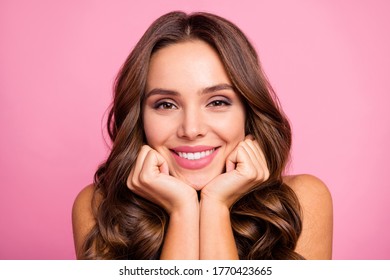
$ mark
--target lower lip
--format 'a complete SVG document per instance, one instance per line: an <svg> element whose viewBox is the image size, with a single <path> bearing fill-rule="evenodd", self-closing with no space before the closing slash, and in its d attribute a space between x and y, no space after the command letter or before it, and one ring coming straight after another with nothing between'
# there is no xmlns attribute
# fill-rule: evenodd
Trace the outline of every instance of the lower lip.
<svg viewBox="0 0 390 280"><path fill-rule="evenodd" d="M182 168L194 170L203 168L210 164L216 155L218 151L218 149L215 149L213 153L203 158L196 160L189 160L181 157L174 152L172 152L173 155L176 161Z"/></svg>

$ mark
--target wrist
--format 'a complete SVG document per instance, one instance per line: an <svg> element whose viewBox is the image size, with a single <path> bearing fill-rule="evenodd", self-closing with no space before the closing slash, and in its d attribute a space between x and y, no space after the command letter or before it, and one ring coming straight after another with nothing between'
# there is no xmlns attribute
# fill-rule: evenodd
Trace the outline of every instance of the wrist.
<svg viewBox="0 0 390 280"><path fill-rule="evenodd" d="M201 212L210 213L221 214L225 214L223 213L230 215L230 206L226 203L223 201L219 199L207 196L201 196L200 205Z"/></svg>
<svg viewBox="0 0 390 280"><path fill-rule="evenodd" d="M208 207L215 208L216 210L221 209L227 209L229 210L232 203L230 203L230 200L222 197L222 198L218 196L204 192L201 192L200 201L201 208L203 204L204 205Z"/></svg>
<svg viewBox="0 0 390 280"><path fill-rule="evenodd" d="M199 212L199 202L197 197L195 198L184 201L179 204L175 205L168 214L169 214L170 217L174 216L178 216L182 217L183 216L192 215Z"/></svg>

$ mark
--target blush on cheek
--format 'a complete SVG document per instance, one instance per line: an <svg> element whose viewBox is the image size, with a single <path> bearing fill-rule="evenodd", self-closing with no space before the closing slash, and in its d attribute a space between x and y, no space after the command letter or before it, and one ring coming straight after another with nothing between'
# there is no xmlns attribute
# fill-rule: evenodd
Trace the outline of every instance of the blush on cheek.
<svg viewBox="0 0 390 280"><path fill-rule="evenodd" d="M163 115L159 113L153 108L149 107L152 105L148 105L144 107L143 120L143 127L146 139L148 145L155 149L166 146L168 140L176 135L177 125L177 121L175 117L170 115Z"/></svg>
<svg viewBox="0 0 390 280"><path fill-rule="evenodd" d="M221 135L221 136L224 135L226 139L239 139L239 141L242 141L245 137L245 115L241 112L236 112L235 114L231 114L228 118L225 118L214 124L219 127L220 127Z"/></svg>
<svg viewBox="0 0 390 280"><path fill-rule="evenodd" d="M158 132L162 129L159 129L159 122L154 121L149 118L144 118L144 131L146 139L147 144L153 148L155 149L158 144L160 137L161 137L161 133Z"/></svg>

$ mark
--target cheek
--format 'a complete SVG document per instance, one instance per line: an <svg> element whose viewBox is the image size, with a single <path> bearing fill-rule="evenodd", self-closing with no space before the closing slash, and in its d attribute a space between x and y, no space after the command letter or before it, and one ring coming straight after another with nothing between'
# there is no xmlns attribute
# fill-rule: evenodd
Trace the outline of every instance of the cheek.
<svg viewBox="0 0 390 280"><path fill-rule="evenodd" d="M149 114L146 112L143 117L144 127L144 131L146 138L147 144L156 150L160 146L164 144L165 140L167 140L172 134L172 127L171 122L160 116L153 114Z"/></svg>
<svg viewBox="0 0 390 280"><path fill-rule="evenodd" d="M151 146L152 146L156 145L159 141L159 131L158 129L159 125L159 120L152 117L147 114L144 114L143 123L144 121L144 131L146 138L147 144Z"/></svg>
<svg viewBox="0 0 390 280"><path fill-rule="evenodd" d="M230 140L230 144L234 146L234 147L239 144L239 142L243 141L245 138L245 126L240 123L239 125L234 127L236 129L232 129L233 125L230 128L229 138Z"/></svg>
<svg viewBox="0 0 390 280"><path fill-rule="evenodd" d="M215 128L219 131L219 135L230 145L235 146L241 141L244 140L245 136L245 116L242 114L235 114L228 117L224 117L220 119L215 121L214 124Z"/></svg>

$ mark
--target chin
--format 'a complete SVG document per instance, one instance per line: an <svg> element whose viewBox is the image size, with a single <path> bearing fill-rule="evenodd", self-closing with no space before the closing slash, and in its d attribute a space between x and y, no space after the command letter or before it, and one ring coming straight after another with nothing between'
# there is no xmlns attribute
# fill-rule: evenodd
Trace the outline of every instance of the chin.
<svg viewBox="0 0 390 280"><path fill-rule="evenodd" d="M180 178L181 180L193 188L197 191L199 191L203 189L209 182L217 176L218 176L218 174L214 176L198 176L200 175L194 176L184 176Z"/></svg>

